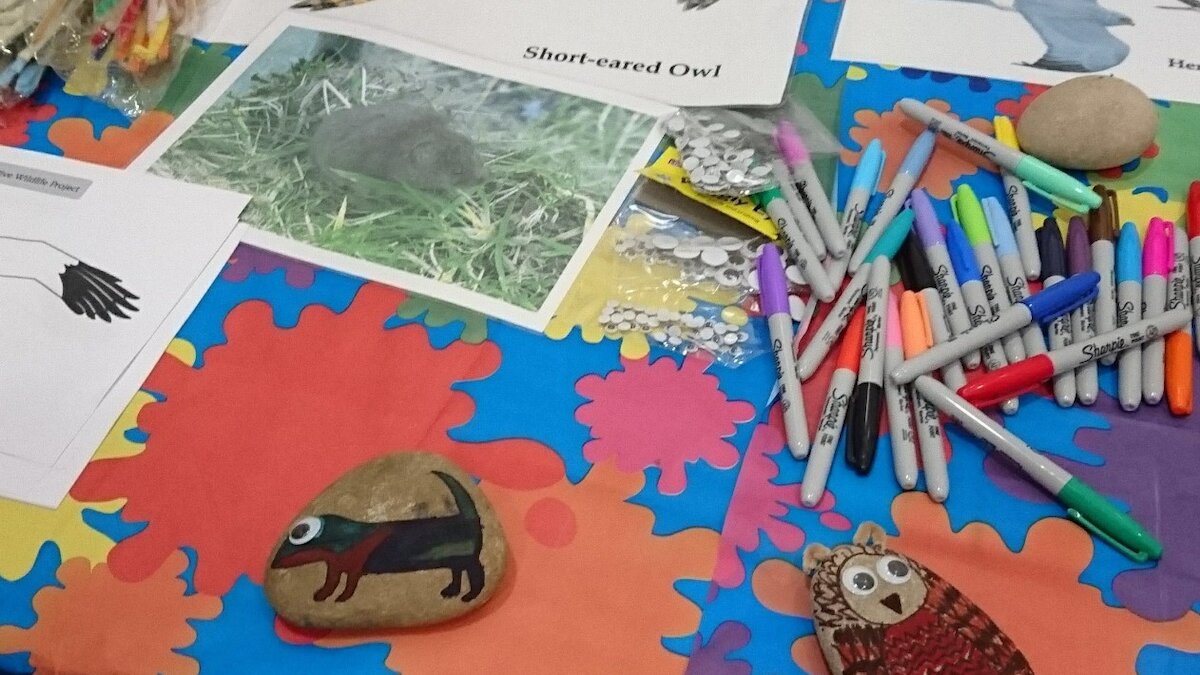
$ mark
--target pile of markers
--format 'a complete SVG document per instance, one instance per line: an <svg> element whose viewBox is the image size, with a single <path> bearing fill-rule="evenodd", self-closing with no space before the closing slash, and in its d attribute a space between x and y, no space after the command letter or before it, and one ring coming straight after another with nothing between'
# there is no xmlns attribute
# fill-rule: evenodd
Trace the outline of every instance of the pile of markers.
<svg viewBox="0 0 1200 675"><path fill-rule="evenodd" d="M797 359L782 263L771 246L759 254L760 304L770 328L788 447L797 459L807 458L801 500L810 507L821 500L842 431L846 429L846 461L861 475L873 468L883 415L887 414L896 480L904 490L917 487L919 451L928 493L936 501L946 500L950 490L940 418L943 414L1012 460L1027 476L1061 501L1072 519L1135 560L1158 559L1162 545L1138 523L981 410L993 405L1009 415L1017 412L1019 395L1051 381L1059 405L1093 404L1098 396L1097 361L1118 364L1120 399L1126 411L1167 398L1173 414L1192 412L1192 320L1200 301L1200 247L1200 183L1193 184L1188 204L1191 240L1171 223L1155 218L1148 224L1143 241L1132 222L1122 227L1114 193L1099 185L1091 190L1068 175L1020 151L1007 118L997 118L994 139L910 98L899 107L926 129L915 140L869 225L862 227L885 160L879 141L872 141L859 161L839 228L800 227L799 209L779 194L760 194L760 202L776 221L785 250L800 269L817 300L834 305ZM940 222L929 194L914 188L933 152L938 134L999 164L1008 204L993 198L978 199L969 186L960 186L950 200L951 221ZM840 349L814 438L810 439L800 384L819 369L840 338ZM1033 230L1027 188L1087 217L1071 217L1065 233L1053 218ZM824 191L807 184L805 205ZM898 270L903 289L892 289L892 268ZM985 372L968 380L965 372L983 365Z"/></svg>

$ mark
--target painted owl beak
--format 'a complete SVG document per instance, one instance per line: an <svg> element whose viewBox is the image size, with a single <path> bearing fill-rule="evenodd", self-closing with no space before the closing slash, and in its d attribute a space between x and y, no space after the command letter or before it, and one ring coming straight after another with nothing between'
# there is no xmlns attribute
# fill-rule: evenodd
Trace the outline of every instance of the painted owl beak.
<svg viewBox="0 0 1200 675"><path fill-rule="evenodd" d="M880 602L881 604L898 614L902 614L902 601L900 597L897 593L893 593L884 598Z"/></svg>

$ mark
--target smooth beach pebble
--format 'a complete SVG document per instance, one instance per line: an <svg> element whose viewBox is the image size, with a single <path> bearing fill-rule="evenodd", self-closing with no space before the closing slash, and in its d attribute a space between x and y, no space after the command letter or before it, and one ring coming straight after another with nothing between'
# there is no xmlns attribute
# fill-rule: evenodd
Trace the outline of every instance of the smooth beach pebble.
<svg viewBox="0 0 1200 675"><path fill-rule="evenodd" d="M441 455L419 452L401 452L374 459L342 475L301 509L277 543L265 570L264 589L268 602L284 620L299 627L337 629L397 628L438 623L472 611L485 603L501 583L509 549L496 514L473 479Z"/></svg>
<svg viewBox="0 0 1200 675"><path fill-rule="evenodd" d="M1105 75L1090 75L1071 79L1050 88L1035 98L1019 118L1016 131L1022 150L1060 168L1096 170L1120 166L1140 156L1153 143L1158 126L1157 107L1142 91L1125 80Z"/></svg>

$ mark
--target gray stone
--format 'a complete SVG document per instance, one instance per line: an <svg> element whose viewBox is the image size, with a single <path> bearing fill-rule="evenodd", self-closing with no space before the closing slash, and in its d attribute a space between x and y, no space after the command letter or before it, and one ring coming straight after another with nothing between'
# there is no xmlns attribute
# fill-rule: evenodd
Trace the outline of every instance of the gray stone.
<svg viewBox="0 0 1200 675"><path fill-rule="evenodd" d="M338 629L392 628L433 624L465 614L484 604L499 586L506 567L507 545L500 523L483 493L463 471L439 455L411 452L384 456L354 468L321 492L298 514L273 551L265 575L264 590L271 605L282 618L297 626Z"/></svg>
<svg viewBox="0 0 1200 675"><path fill-rule="evenodd" d="M1140 156L1153 143L1158 125L1158 114L1155 104L1138 88L1122 79L1104 75L1090 75L1071 79L1050 88L1032 102L1018 120L1017 133L1022 150L1056 166L1069 169L1098 170L1122 165Z"/></svg>

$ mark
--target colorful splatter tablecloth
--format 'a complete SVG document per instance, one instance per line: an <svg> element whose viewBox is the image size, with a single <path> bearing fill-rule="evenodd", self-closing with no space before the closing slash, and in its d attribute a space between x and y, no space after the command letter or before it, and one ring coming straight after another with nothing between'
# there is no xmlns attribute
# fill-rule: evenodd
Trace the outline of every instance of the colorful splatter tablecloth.
<svg viewBox="0 0 1200 675"><path fill-rule="evenodd" d="M1168 416L1164 405L1125 415L1114 402L1114 373L1102 368L1102 397L1092 408L1059 409L1046 395L1028 395L1006 425L1121 504L1160 536L1167 554L1157 565L1134 564L1063 518L1063 511L952 426L951 497L943 508L920 493L899 493L885 443L872 475L860 478L835 461L829 495L813 510L798 505L803 466L785 450L778 409L768 406L773 367L768 355L734 369L604 337L589 301L607 281L603 259L592 261L547 334L535 334L382 286L242 246L124 413L66 501L54 512L0 500L0 671L85 673L268 672L773 673L822 671L799 556L807 543L842 544L864 520L882 524L893 547L925 563L985 608L1041 673L1200 673L1200 423ZM423 630L345 634L296 630L277 621L263 597L263 568L276 537L311 496L345 470L379 454L414 449L443 453L477 477L509 533L512 571L495 599L477 614ZM1011 82L831 61L829 55L841 4L815 0L795 56L795 82L835 123L842 144L842 186L867 140L880 137L888 151L885 181L895 170L912 133L900 127L899 98L915 96L989 131L993 114L1018 115L1039 88ZM0 142L117 166L127 164L238 51L216 44L194 48L183 77L160 109L133 121L52 86L34 101L0 117ZM1200 107L1162 103L1159 139L1143 158L1117 170L1086 176L1117 189L1125 220L1181 217L1185 184L1200 173L1194 131L1200 127ZM938 151L921 182L939 200L965 181L983 195L999 194L999 180L966 156ZM805 391L811 411L823 396L828 366Z"/></svg>

